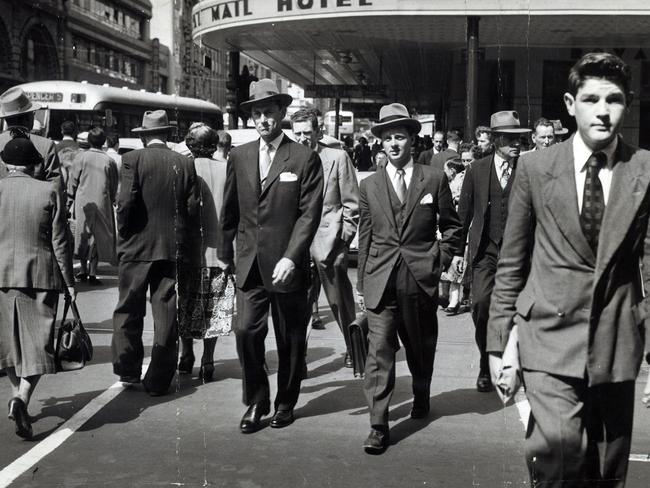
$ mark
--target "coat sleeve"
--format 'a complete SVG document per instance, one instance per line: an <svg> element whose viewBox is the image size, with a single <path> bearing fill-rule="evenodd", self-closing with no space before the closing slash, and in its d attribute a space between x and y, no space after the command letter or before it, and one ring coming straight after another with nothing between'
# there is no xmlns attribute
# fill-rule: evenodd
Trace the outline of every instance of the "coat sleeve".
<svg viewBox="0 0 650 488"><path fill-rule="evenodd" d="M438 210L439 216L438 227L442 236L440 242L441 270L447 270L454 256L462 256L460 249L460 238L462 230L460 221L452 200L451 193L447 179L444 174L440 174L440 179L438 193Z"/></svg>
<svg viewBox="0 0 650 488"><path fill-rule="evenodd" d="M56 147L55 143L51 142L45 155L44 156L44 166L43 170L45 179L49 181L57 180L61 178L61 166Z"/></svg>
<svg viewBox="0 0 650 488"><path fill-rule="evenodd" d="M360 294L363 294L365 269L370 246L372 242L372 219L368 204L367 191L367 180L362 180L360 185L359 198L359 241L357 271L358 275L357 284L357 289Z"/></svg>
<svg viewBox="0 0 650 488"><path fill-rule="evenodd" d="M323 173L321 160L317 153L312 152L302 173L300 195L298 205L298 218L294 225L288 246L284 253L284 257L291 259L295 265L300 263L309 252L309 248L319 226L322 213L323 199Z"/></svg>
<svg viewBox="0 0 650 488"><path fill-rule="evenodd" d="M523 159L519 163L515 177L509 204L508 217L496 272L495 285L491 298L490 310L487 335L487 352L502 353L508 340L509 333L512 328L516 301L526 282L530 265L531 252L534 241L534 235L535 223L531 192L531 185L527 160Z"/></svg>
<svg viewBox="0 0 650 488"><path fill-rule="evenodd" d="M116 200L118 184L118 171L116 162L111 158L108 165L106 167L109 195L110 200L111 204L115 204Z"/></svg>
<svg viewBox="0 0 650 488"><path fill-rule="evenodd" d="M54 256L57 262L66 286L70 287L74 285L72 253L73 244L71 241L72 237L68 227L67 218L67 210L65 204L65 197L57 180L53 183L52 198L54 202L52 221L52 227L51 240Z"/></svg>
<svg viewBox="0 0 650 488"><path fill-rule="evenodd" d="M237 164L235 155L231 153L227 166L222 208L219 218L219 233L217 249L218 260L229 261L234 259L234 253L233 242L235 238L240 219L238 193L235 166Z"/></svg>
<svg viewBox="0 0 650 488"><path fill-rule="evenodd" d="M122 160L120 191L117 199L118 203L117 213L117 223L118 233L123 237L127 237L133 224L133 220L135 208L141 196L137 167L138 159L127 154Z"/></svg>
<svg viewBox="0 0 650 488"><path fill-rule="evenodd" d="M343 208L343 221L341 238L348 246L352 241L356 234L359 221L359 190L354 167L350 159L347 154L343 154L339 159L338 165L338 178L341 201Z"/></svg>
<svg viewBox="0 0 650 488"><path fill-rule="evenodd" d="M466 171L463 182L459 199L458 212L462 227L460 238L460 255L464 254L469 229L473 219L474 199L474 189L472 168L470 166Z"/></svg>
<svg viewBox="0 0 650 488"><path fill-rule="evenodd" d="M72 206L72 202L76 199L76 193L78 188L83 167L83 153L79 153L74 159L72 165L70 169L67 186L68 207Z"/></svg>

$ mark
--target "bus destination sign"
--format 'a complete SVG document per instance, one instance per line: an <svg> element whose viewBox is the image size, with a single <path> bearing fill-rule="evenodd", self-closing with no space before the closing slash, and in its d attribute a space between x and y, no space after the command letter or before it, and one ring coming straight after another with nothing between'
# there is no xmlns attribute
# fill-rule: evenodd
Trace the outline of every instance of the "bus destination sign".
<svg viewBox="0 0 650 488"><path fill-rule="evenodd" d="M57 92L27 92L26 94L30 100L37 102L52 103L59 103L63 101L63 93Z"/></svg>

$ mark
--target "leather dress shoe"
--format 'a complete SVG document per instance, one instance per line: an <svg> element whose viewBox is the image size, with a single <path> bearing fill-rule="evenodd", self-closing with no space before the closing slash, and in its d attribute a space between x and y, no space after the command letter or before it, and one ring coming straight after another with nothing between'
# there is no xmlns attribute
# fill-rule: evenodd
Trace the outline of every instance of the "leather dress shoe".
<svg viewBox="0 0 650 488"><path fill-rule="evenodd" d="M493 386L490 378L489 375L481 375L477 378L476 387L478 392L483 392L483 393L492 391L493 390Z"/></svg>
<svg viewBox="0 0 650 488"><path fill-rule="evenodd" d="M410 414L411 419L421 419L427 417L429 413L430 409L428 398L424 401L420 401L414 400Z"/></svg>
<svg viewBox="0 0 650 488"><path fill-rule="evenodd" d="M123 387L130 387L134 385L138 384L142 381L141 380L139 376L133 376L123 375L119 377L119 381L121 382Z"/></svg>
<svg viewBox="0 0 650 488"><path fill-rule="evenodd" d="M282 428L288 426L294 422L293 408L289 410L277 410L274 415L269 425L273 428Z"/></svg>
<svg viewBox="0 0 650 488"><path fill-rule="evenodd" d="M315 316L312 316L311 326L313 330L323 330L326 328L325 327L322 321L319 317Z"/></svg>
<svg viewBox="0 0 650 488"><path fill-rule="evenodd" d="M381 454L387 449L389 442L389 431L388 426L378 425L372 427L368 436L363 445L365 452L369 454Z"/></svg>
<svg viewBox="0 0 650 488"><path fill-rule="evenodd" d="M27 412L26 406L22 399L15 397L8 402L8 418L15 421L15 433L19 436L26 439L31 439L33 434L31 420Z"/></svg>
<svg viewBox="0 0 650 488"><path fill-rule="evenodd" d="M347 352L344 358L344 367L347 368L353 368L353 362L350 354L348 353Z"/></svg>
<svg viewBox="0 0 650 488"><path fill-rule="evenodd" d="M250 405L241 420L240 425L240 429L242 433L251 433L255 432L261 428L261 417L268 414L270 411L270 402L268 401Z"/></svg>

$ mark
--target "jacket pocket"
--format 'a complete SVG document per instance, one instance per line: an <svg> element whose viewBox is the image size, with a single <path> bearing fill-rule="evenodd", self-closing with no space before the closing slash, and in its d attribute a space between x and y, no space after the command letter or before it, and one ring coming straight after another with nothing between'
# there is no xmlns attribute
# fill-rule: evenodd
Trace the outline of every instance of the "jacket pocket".
<svg viewBox="0 0 650 488"><path fill-rule="evenodd" d="M520 293L515 303L515 309L518 315L519 315L525 320L529 320L531 312L535 302L534 298L529 295L524 293Z"/></svg>
<svg viewBox="0 0 650 488"><path fill-rule="evenodd" d="M377 248L373 247L372 246L369 250L369 255L375 257L379 255L379 252Z"/></svg>

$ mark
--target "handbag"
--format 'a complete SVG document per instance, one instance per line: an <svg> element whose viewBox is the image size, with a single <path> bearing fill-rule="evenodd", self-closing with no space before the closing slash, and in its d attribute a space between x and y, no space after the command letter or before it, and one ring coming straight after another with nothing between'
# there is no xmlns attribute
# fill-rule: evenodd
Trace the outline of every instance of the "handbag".
<svg viewBox="0 0 650 488"><path fill-rule="evenodd" d="M82 369L88 361L92 360L93 352L93 346L89 335L83 326L76 303L71 301L71 297L66 296L64 310L58 332L55 353L55 362L57 371L72 371ZM67 313L71 308L73 317L72 319L67 319Z"/></svg>

